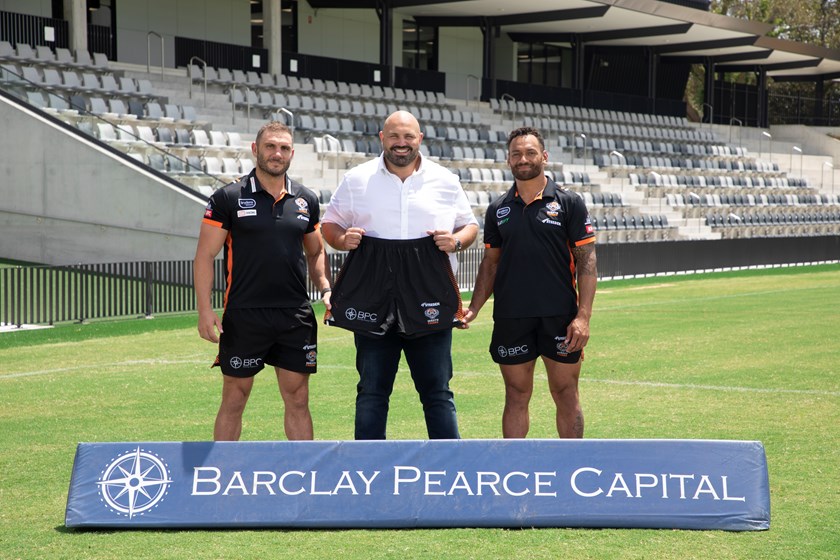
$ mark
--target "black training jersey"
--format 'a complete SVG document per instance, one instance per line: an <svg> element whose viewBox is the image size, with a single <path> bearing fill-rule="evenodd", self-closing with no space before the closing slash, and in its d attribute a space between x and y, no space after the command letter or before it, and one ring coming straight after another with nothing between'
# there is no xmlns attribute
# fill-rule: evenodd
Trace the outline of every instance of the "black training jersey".
<svg viewBox="0 0 840 560"><path fill-rule="evenodd" d="M224 264L226 280L225 308L279 308L298 307L309 301L306 285L306 263L302 244L303 236L316 230L319 226L320 213L319 202L315 194L300 184L287 178L285 195L276 202L273 195L262 189L253 170L249 175L214 192L206 208L203 221L210 225L222 228L228 232L224 247Z"/></svg>
<svg viewBox="0 0 840 560"><path fill-rule="evenodd" d="M515 185L506 194L490 204L486 213L484 239L486 247L501 248L501 257L497 268L494 286L494 318L518 318L575 315L577 311L577 297L574 260L571 248L595 242L595 232L583 200L575 193L558 187L550 178L541 195L528 205L522 200Z"/></svg>

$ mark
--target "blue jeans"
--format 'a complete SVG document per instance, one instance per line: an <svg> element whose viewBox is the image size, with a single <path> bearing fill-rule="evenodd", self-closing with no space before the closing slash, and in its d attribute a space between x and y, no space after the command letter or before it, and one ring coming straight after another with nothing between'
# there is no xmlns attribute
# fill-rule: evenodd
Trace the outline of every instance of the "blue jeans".
<svg viewBox="0 0 840 560"><path fill-rule="evenodd" d="M449 387L452 371L451 349L452 335L451 329L415 338L404 338L393 332L377 338L355 334L356 356L356 365L360 378L357 388L355 428L355 440L370 440L385 439L389 403L402 352L404 352L409 369L423 407L429 439L460 439L453 393Z"/></svg>

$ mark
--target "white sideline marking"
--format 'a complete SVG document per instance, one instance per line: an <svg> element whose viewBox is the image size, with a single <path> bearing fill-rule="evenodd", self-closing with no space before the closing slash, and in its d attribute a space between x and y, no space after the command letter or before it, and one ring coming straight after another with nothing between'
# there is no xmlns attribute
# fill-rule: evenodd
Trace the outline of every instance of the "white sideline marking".
<svg viewBox="0 0 840 560"><path fill-rule="evenodd" d="M726 392L739 392L777 394L795 394L840 397L839 391L829 391L798 389L758 388L731 386L725 386L636 381L613 380L582 377L580 382L587 382L631 386L668 388L673 389L704 390ZM103 369L117 367L126 367L144 365L208 364L211 360L203 359L166 360L156 359L147 359L101 364L91 364L62 368L5 374L0 374L0 380L44 375L82 370L88 370L94 367ZM479 377L490 375L501 375L496 371L463 371L455 372L455 376ZM335 370L355 370L355 366L333 365L321 367L323 372L328 369ZM545 373L535 372L536 377L545 377Z"/></svg>
<svg viewBox="0 0 840 560"><path fill-rule="evenodd" d="M24 324L19 327L14 324L7 324L0 321L0 333L5 332L16 332L24 330L33 330L37 329L54 328L49 325L36 325Z"/></svg>

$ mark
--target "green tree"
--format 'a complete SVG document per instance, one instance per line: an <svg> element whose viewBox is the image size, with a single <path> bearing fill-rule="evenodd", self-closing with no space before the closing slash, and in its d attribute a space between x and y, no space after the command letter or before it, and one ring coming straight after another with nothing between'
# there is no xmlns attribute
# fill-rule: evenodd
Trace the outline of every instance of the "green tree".
<svg viewBox="0 0 840 560"><path fill-rule="evenodd" d="M767 36L833 49L840 49L840 0L712 0L710 9L713 13L770 24L775 27ZM789 109L793 100L801 98L813 98L815 94L814 82L776 82L771 79L768 88L773 100L770 107L777 106L781 109ZM686 90L686 100L690 106L689 112L702 113L705 68L698 65L693 68ZM733 73L726 76L726 81L753 85L757 79L754 73ZM835 82L826 82L824 89L825 99L831 99L840 88Z"/></svg>

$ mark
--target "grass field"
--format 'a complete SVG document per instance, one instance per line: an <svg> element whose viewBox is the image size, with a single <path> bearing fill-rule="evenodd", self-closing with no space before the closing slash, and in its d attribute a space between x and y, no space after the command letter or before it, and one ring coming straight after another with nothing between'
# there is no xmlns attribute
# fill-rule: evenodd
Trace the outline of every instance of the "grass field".
<svg viewBox="0 0 840 560"><path fill-rule="evenodd" d="M75 444L81 441L173 441L210 439L221 386L218 371L208 369L216 349L198 338L193 315L61 326L53 329L0 334L0 558L149 558L172 559L249 558L383 558L706 559L840 559L840 265L601 282L581 384L587 438L678 438L760 440L765 445L769 466L772 514L770 531L737 533L714 531L535 529L362 530L74 531L62 526ZM466 438L499 438L504 386L486 351L492 324L489 305L469 330L454 332L455 390L462 435ZM351 334L335 328L320 327L319 372L310 383L316 439L352 439L355 375ZM273 374L260 373L246 414L243 440L282 439L281 404ZM426 437L421 411L406 371L401 371L393 398L388 437L413 440ZM530 437L553 437L553 410L542 373L532 403Z"/></svg>

